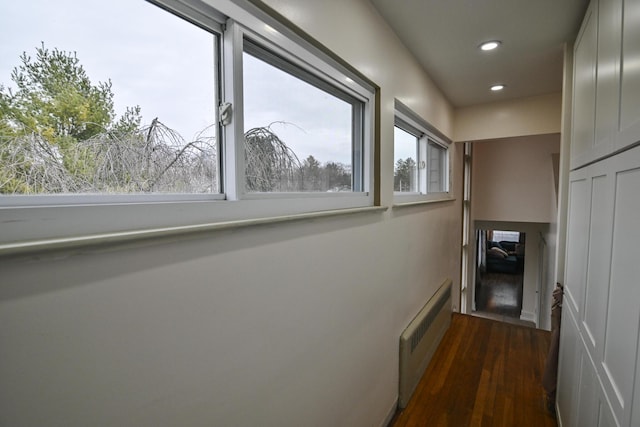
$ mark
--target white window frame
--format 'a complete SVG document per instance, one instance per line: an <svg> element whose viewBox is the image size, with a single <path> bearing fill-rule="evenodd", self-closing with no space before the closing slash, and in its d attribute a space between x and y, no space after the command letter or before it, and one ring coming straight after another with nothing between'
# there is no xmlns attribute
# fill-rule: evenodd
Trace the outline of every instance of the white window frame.
<svg viewBox="0 0 640 427"><path fill-rule="evenodd" d="M427 194L438 194L449 193L449 151L447 145L433 136L427 135L425 147L426 151L426 161L425 186ZM442 190L432 190L430 187L431 181L428 175L432 172L431 167L433 163L430 153L432 152L430 147L435 147L441 149L444 154L444 159L442 159L441 169L439 173L439 178L442 182L441 183Z"/></svg>
<svg viewBox="0 0 640 427"><path fill-rule="evenodd" d="M415 154L416 169L415 184L419 191L395 191L395 168L397 160L394 152L394 194L405 195L419 195L420 193L419 189L424 187L423 182L425 178L423 172L424 170L419 163L421 158L424 158L424 154L423 139L424 135L423 131L417 128L396 114L394 124L394 151L395 149L395 145L399 142L395 140L395 128L399 129L415 138L414 154Z"/></svg>
<svg viewBox="0 0 640 427"><path fill-rule="evenodd" d="M128 233L132 234L151 229L190 227L199 225L270 218L335 210L372 207L374 203L373 186L375 87L276 19L270 16L247 0L152 0L154 4L186 18L193 23L219 35L222 42L221 101L232 104L232 123L222 127L220 138L222 157L220 179L223 183L224 193L218 194L66 195L0 196L0 249L35 241L82 239L92 236ZM249 193L245 192L242 98L242 44L245 37L320 78L329 85L363 102L362 121L362 162L362 191L339 193Z"/></svg>
<svg viewBox="0 0 640 427"><path fill-rule="evenodd" d="M451 141L444 136L436 129L405 105L399 101L395 99L395 114L394 125L417 137L417 154L416 165L418 168L418 191L414 192L404 192L394 191L394 204L410 204L424 202L445 201L452 200L450 189L450 153L449 146ZM428 152L428 147L429 143L433 143L444 149L445 160L442 175L444 191L430 192L428 188L428 167L429 163Z"/></svg>
<svg viewBox="0 0 640 427"><path fill-rule="evenodd" d="M355 77L318 58L310 49L295 42L269 24L256 25L256 31L234 21L228 21L225 41L225 57L233 59L226 62L226 66L234 69L227 69L227 75L242 75L242 58L245 40L250 39L252 43L278 56L289 63L319 78L325 83L363 103L362 114L363 120L361 134L354 135L354 141L362 140L362 171L357 170L356 165L352 165L354 179L363 179L359 186L363 191L340 193L250 193L244 189L244 177L241 173L229 174L228 179L236 179L227 183L227 196L234 200L310 199L320 198L333 199L333 202L323 202L331 209L347 208L372 205L373 201L371 190L373 150L373 88L367 88L361 83L356 83ZM244 122L241 114L234 114L233 122L225 128L225 140L235 142L235 151L228 150L225 158L227 166L239 171L244 171L244 156L236 154L244 152L243 140L237 136L244 134ZM243 100L242 86L237 80L225 79L225 101L235 106L235 110L242 110Z"/></svg>

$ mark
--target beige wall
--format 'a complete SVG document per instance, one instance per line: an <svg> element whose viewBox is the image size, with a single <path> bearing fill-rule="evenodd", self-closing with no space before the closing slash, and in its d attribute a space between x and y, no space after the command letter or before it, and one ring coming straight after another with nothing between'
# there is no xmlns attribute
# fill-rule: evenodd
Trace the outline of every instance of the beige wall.
<svg viewBox="0 0 640 427"><path fill-rule="evenodd" d="M560 134L532 136L483 141L473 143L473 192L472 203L475 220L551 223L556 221L556 201L553 162L553 154L559 152Z"/></svg>
<svg viewBox="0 0 640 427"><path fill-rule="evenodd" d="M447 277L453 279L456 305L460 266L461 204L460 200L414 207L390 208L386 212L276 224L111 248L94 248L0 261L0 332L2 352L0 359L0 424L63 426L147 426L170 425L193 426L271 425L382 426L395 409L398 387L398 339L403 329ZM393 198L393 106L395 97L451 138L454 110L367 1L268 0L273 7L371 79L381 88L381 197L383 205L391 206ZM453 145L451 149L454 194L461 194L461 153Z"/></svg>
<svg viewBox="0 0 640 427"><path fill-rule="evenodd" d="M558 247L557 256L555 264L555 282L564 283L565 265L566 236L568 211L568 199L570 159L571 124L573 89L573 43L564 45L563 85L562 129L559 172L558 219L558 236L557 243Z"/></svg>
<svg viewBox="0 0 640 427"><path fill-rule="evenodd" d="M455 122L454 141L472 141L554 133L561 133L562 93L546 95L460 108L455 111Z"/></svg>
<svg viewBox="0 0 640 427"><path fill-rule="evenodd" d="M472 219L477 228L502 228L527 233L526 259L524 276L522 319L538 322L538 326L545 329L550 328L550 312L551 294L555 281L557 225L557 193L556 184L560 146L560 134L549 134L473 142L472 161Z"/></svg>
<svg viewBox="0 0 640 427"><path fill-rule="evenodd" d="M140 242L122 247L94 248L0 261L0 335L1 339L0 424L61 426L254 425L300 426L307 425L382 426L395 409L398 381L398 336L446 277L453 279L457 307L460 266L462 155L456 144L451 147L453 191L456 201L393 209L393 110L396 97L452 140L473 140L558 131L544 116L552 115L558 97L550 96L511 105L507 103L457 110L455 122L453 108L367 0L269 0L265 2L380 86L381 200L386 212L267 225L155 242ZM534 105L543 113L535 125L514 126L508 112L530 115ZM549 222L549 200L524 211ZM522 198L507 203L518 209ZM520 170L506 174L509 183ZM483 117L496 119L488 127ZM514 139L513 147L526 145ZM512 187L529 187L530 181Z"/></svg>

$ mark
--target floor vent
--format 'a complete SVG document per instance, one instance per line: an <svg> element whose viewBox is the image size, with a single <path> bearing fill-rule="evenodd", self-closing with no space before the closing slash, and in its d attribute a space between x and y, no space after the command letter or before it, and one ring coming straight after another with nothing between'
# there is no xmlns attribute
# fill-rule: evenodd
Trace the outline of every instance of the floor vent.
<svg viewBox="0 0 640 427"><path fill-rule="evenodd" d="M399 408L405 408L418 383L422 377L434 353L451 322L451 293L452 281L448 278L440 287L436 293L420 311L403 332L400 338L400 363Z"/></svg>

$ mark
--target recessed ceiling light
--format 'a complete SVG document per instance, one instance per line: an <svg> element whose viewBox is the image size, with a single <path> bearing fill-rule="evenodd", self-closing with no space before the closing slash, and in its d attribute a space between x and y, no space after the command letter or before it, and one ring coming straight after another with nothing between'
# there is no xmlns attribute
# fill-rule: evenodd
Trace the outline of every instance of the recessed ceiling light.
<svg viewBox="0 0 640 427"><path fill-rule="evenodd" d="M495 49L501 45L501 42L497 40L493 40L495 41L490 41L482 43L479 47L481 50L486 51L494 50Z"/></svg>
<svg viewBox="0 0 640 427"><path fill-rule="evenodd" d="M506 86L502 84L497 84L490 87L491 92L492 91L499 91L503 90Z"/></svg>

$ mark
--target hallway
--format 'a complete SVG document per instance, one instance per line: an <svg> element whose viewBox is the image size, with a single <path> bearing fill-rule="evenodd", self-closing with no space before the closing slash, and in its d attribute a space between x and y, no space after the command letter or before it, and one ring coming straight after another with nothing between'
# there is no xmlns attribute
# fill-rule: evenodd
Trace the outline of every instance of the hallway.
<svg viewBox="0 0 640 427"><path fill-rule="evenodd" d="M522 307L523 289L523 274L483 273L480 277L475 296L476 302L475 310L472 314L476 316L497 320L508 323L532 327L536 327L535 323L520 319Z"/></svg>
<svg viewBox="0 0 640 427"><path fill-rule="evenodd" d="M397 427L440 426L509 426L530 427L557 426L555 417L546 411L541 379L550 340L550 332L455 313L451 325L441 343L407 407L399 414L391 425Z"/></svg>

